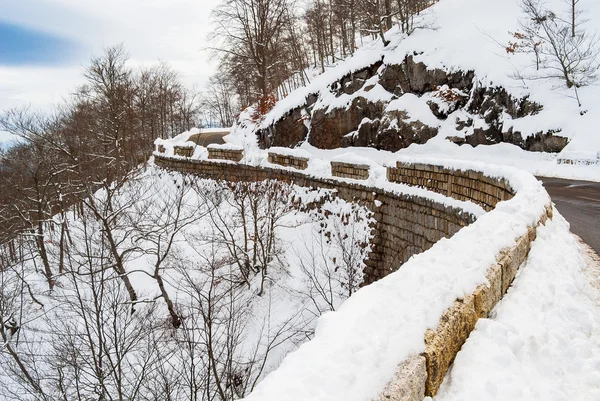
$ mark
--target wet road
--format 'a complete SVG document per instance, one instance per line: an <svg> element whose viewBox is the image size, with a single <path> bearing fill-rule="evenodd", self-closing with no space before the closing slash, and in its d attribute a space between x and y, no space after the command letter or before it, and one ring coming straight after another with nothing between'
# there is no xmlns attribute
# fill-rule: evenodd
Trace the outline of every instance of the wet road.
<svg viewBox="0 0 600 401"><path fill-rule="evenodd" d="M569 222L571 226L571 231L580 237L600 255L600 182L576 181L553 178L537 177L543 182L544 186L550 195L558 210Z"/></svg>

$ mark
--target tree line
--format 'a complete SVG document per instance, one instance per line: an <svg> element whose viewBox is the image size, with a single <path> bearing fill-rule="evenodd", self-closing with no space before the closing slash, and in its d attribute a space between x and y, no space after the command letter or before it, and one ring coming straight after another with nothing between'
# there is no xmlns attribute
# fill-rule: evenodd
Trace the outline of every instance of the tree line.
<svg viewBox="0 0 600 401"><path fill-rule="evenodd" d="M438 0L223 0L213 13L215 27L211 37L213 51L219 62L219 73L211 81L213 109L218 111L222 118L232 122L236 111L251 105L257 105L255 116L259 119L280 99L295 89L309 83L311 77L306 72L310 67L324 73L326 68L354 53L365 37L381 40L384 45L388 44L387 31L396 24L400 32L409 35L420 27L426 27L417 16ZM520 31L511 33L514 38L506 48L509 53L526 52L535 54L536 70L545 69L531 74L519 71L517 78L523 80L555 78L563 79L569 88L574 88L577 97L577 88L595 82L600 65L599 36L585 26L585 12L580 0L562 0L563 7L555 10L549 9L541 0L522 0L520 4L523 12L520 18Z"/></svg>
<svg viewBox="0 0 600 401"><path fill-rule="evenodd" d="M53 215L86 198L95 190L118 181L136 166L148 159L156 137L168 138L199 125L199 118L201 109L199 96L185 87L178 75L166 62L149 68L133 69L128 62L128 54L122 45L105 49L104 54L92 58L84 72L85 82L62 104L50 115L24 108L10 110L0 114L0 128L17 136L20 140L8 148L0 151L0 184L3 189L0 195L0 243L4 243L20 232L31 232L39 241L42 257L44 261L44 225Z"/></svg>
<svg viewBox="0 0 600 401"><path fill-rule="evenodd" d="M291 0L224 0L213 12L215 27L211 35L213 51L219 62L219 73L213 77L210 87L220 95L212 97L216 109L223 110L222 115L234 115L236 110L257 104L259 114L264 114L276 101L298 87L306 85L310 79L305 70L311 66L324 71L325 67L354 54L364 37L378 38L387 44L386 33L395 23L404 34L411 34L416 27L415 20L418 14L437 0L310 0L303 2Z"/></svg>

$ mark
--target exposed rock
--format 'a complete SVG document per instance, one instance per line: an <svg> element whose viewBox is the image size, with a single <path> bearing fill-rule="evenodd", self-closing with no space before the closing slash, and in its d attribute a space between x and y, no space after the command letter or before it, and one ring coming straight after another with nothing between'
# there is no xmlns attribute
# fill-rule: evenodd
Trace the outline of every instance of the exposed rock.
<svg viewBox="0 0 600 401"><path fill-rule="evenodd" d="M338 81L329 86L338 97L343 93L350 95L353 94L362 88L365 82L370 78L377 74L377 71L382 64L381 61L372 65L344 76Z"/></svg>
<svg viewBox="0 0 600 401"><path fill-rule="evenodd" d="M439 69L428 69L426 65L421 62L415 63L412 54L404 58L403 64L395 65L386 65L380 75L380 84L387 90L397 95L404 93L422 94L431 91L435 90L440 86L446 85L466 92L470 91L473 85L474 75L474 71L448 73Z"/></svg>
<svg viewBox="0 0 600 401"><path fill-rule="evenodd" d="M257 131L257 135L259 140L259 146L264 149L272 146L293 147L304 141L308 133L308 129L305 124L305 119L303 113L303 108L300 107L293 110L273 125L265 129Z"/></svg>
<svg viewBox="0 0 600 401"><path fill-rule="evenodd" d="M447 85L439 87L433 94L432 99L427 102L428 105L433 114L440 120L445 120L452 113L466 106L469 100L469 96L462 91L455 88L451 88Z"/></svg>
<svg viewBox="0 0 600 401"><path fill-rule="evenodd" d="M523 139L522 134L518 131L513 131L512 126L507 132L502 132L497 122L493 122L488 129L475 129L473 134L464 136L466 138L454 137L448 137L447 139L459 145L468 144L474 147L480 145L491 145L503 142L512 144L520 147L525 150L537 152L550 152L559 153L568 143L568 139L564 137L554 135L553 131L546 133L541 132Z"/></svg>
<svg viewBox="0 0 600 401"><path fill-rule="evenodd" d="M551 152L556 153L560 152L565 148L568 143L568 139L564 137L554 135L553 131L545 134L543 133L537 133L536 135L528 137L525 142L525 148L528 150L538 152Z"/></svg>
<svg viewBox="0 0 600 401"><path fill-rule="evenodd" d="M349 133L356 131L364 118L375 119L382 114L385 108L382 103L372 103L361 97L356 97L347 108L338 108L328 112L324 109L320 109L313 111L311 123L311 133L309 137L309 143L314 146L323 149L331 149L343 146L343 137Z"/></svg>
<svg viewBox="0 0 600 401"><path fill-rule="evenodd" d="M408 147L413 143L424 144L438 133L438 128L429 126L419 121L409 121L406 111L394 111L386 114L379 128L374 144L377 149L392 151L396 151Z"/></svg>
<svg viewBox="0 0 600 401"><path fill-rule="evenodd" d="M479 87L473 90L469 104L468 111L474 114L482 115L488 123L492 121L497 120L501 117L502 112L507 112L514 119L536 114L544 108L536 103L531 101L526 97L516 99L507 92L504 88L500 87L487 88L485 87Z"/></svg>
<svg viewBox="0 0 600 401"><path fill-rule="evenodd" d="M429 94L427 104L434 116L443 121L456 110L465 110L468 116L456 120L456 129L460 131L469 130L464 137L452 136L447 139L459 145L468 144L473 146L509 143L530 151L560 152L567 144L567 139L556 135L556 132L543 132L524 138L521 132L503 128L506 114L515 119L538 113L542 109L541 105L526 98L514 98L503 87L483 87L476 85L474 71L447 72L441 69L428 69L423 62L415 62L414 55L408 55L400 65L383 65L381 61L347 75L329 86L329 90L336 96L356 94L361 89L368 92L375 88L374 84L364 84L379 73L378 82L387 91L397 96L409 93L418 95ZM385 112L386 104L382 102L371 102L361 96L354 98L348 108L337 108L328 112L322 105L314 109L319 100L320 94L310 94L304 105L293 110L269 128L258 131L259 145L264 148L272 146L294 147L306 139L310 128L309 142L316 147L326 149L355 146L367 146L395 152L413 143L424 144L439 131L419 121L407 122L405 116ZM481 118L486 122L485 127L472 128L476 118Z"/></svg>
<svg viewBox="0 0 600 401"><path fill-rule="evenodd" d="M350 138L347 139L347 146L370 147L377 147L377 138L381 122L378 118L377 120L362 121L357 133Z"/></svg>

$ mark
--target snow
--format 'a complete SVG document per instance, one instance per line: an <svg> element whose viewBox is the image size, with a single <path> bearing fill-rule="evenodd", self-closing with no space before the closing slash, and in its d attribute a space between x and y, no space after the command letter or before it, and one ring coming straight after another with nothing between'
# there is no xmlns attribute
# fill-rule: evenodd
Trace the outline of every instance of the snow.
<svg viewBox="0 0 600 401"><path fill-rule="evenodd" d="M350 152L345 152L347 153L342 153L335 156L330 159L333 161L341 162L359 165L370 165L376 163L371 159L366 157L360 156L354 153Z"/></svg>
<svg viewBox="0 0 600 401"><path fill-rule="evenodd" d="M277 339L277 344L266 359L264 369L257 379L275 369L286 354L311 337L318 316L325 311L339 307L348 296L349 287L356 288L361 281L365 258L370 251L372 215L366 208L334 197L332 190L310 189L283 184L289 197L283 197L281 207L290 208L277 227L277 254L269 268L264 296L257 296L260 281L255 276L248 287L234 286L235 306L246 319L235 323L243 328L234 354L241 365L263 353L266 341ZM228 230L239 230L234 207L227 199L231 197L231 191L225 184L159 169L152 165L134 175L110 197L116 211L111 219L119 248L123 252L126 269L139 298L133 318L126 313L128 324L138 328L137 316L154 325L153 334L161 338L160 349L154 350L156 358L169 358L160 368L171 374L190 362L174 338L184 334L180 330L170 332L166 327L168 314L156 282L152 277L157 250L154 241L166 241L165 237L175 233L173 248L164 262L161 272L166 290L170 294L188 327L187 335L203 328L201 318L193 307L193 294L190 287L190 278L201 287L210 282L206 264L207 257L228 260L223 244L217 246L213 240L215 223L206 214L208 205L201 195L215 196L219 201L219 214L229 223ZM58 336L70 336L59 329L51 330L52 325L77 312L68 308L76 301L72 279L85 289L87 282L75 274L56 275L57 285L51 293L38 269L39 256L15 268L31 286L33 294L46 305L43 309L29 299L29 294L22 294L23 314L28 317L20 322L20 347L33 346L40 358L51 354ZM70 236L69 261L82 269L80 262L90 250L101 252L104 241L102 225L88 213L85 221L73 211L67 215ZM60 232L47 229L47 246L50 263L57 265ZM10 367L0 364L0 399L6 391L14 391L18 385L6 370ZM35 371L52 377L47 359L37 359ZM348 252L353 254L353 273L348 275L340 262ZM314 293L310 285L316 279L328 289L326 297ZM76 333L81 322L74 316L66 323ZM107 199L104 189L94 195L95 202L100 205ZM216 274L231 278L231 266L222 266ZM318 209L300 210L295 205L305 205L312 202L319 204ZM106 268L107 282L118 285L111 268ZM177 214L164 211L175 208L178 196L182 196L181 209ZM3 283L8 283L13 269L1 270ZM137 380L137 369L123 373L133 381ZM207 351L198 343L197 356ZM340 224L340 216L345 216L349 224ZM273 336L282 329L281 339ZM81 349L82 358L86 356L87 349ZM98 256L98 267L105 260ZM54 224L62 223L57 215ZM10 289L2 286L3 295Z"/></svg>
<svg viewBox="0 0 600 401"><path fill-rule="evenodd" d="M538 175L600 181L600 163L591 163L600 151L600 136L596 127L600 117L600 84L578 88L583 107L579 108L572 90L566 88L559 79L519 80L514 77L516 72L530 72L532 62L531 55L520 53L508 55L504 46L513 39L510 32L519 31L519 19L523 19L518 0L443 0L423 12L414 24L418 27L410 36L402 35L396 27L385 34L391 44L384 48L380 40L369 42L350 57L314 79L308 86L299 88L277 103L259 124L248 122L249 113L243 113L229 137L229 141L243 144L245 149L257 149L256 129L271 125L293 109L304 104L309 94L320 94L315 108L329 109L347 107L357 96L364 96L373 101L389 102L388 109L406 111L411 121L418 119L430 126L439 128L439 134L424 145L412 145L397 153L419 156L474 160L517 167ZM399 64L408 55L412 55L416 62L423 62L431 69L437 68L452 72L472 70L479 85L491 87L502 86L515 98L526 96L531 100L543 105L543 110L537 114L515 119L505 114L503 130L513 129L521 132L525 138L543 131L559 129L559 135L569 139L569 143L561 154L526 152L513 145L502 144L472 148L468 145L458 146L445 139L449 136L463 137L478 127L487 127L482 118L475 116L474 126L464 131L457 131L455 124L457 118L464 119L468 117L463 110L456 111L445 120L438 120L427 108L426 101L432 101L443 107L444 101L430 94L419 97L408 93L393 100L373 78L369 79L361 89L352 95L335 96L329 86L344 76L383 60L383 64ZM578 4L589 21L581 26L592 34L600 21L600 1L583 0ZM549 0L544 3L552 9L565 11L562 0ZM558 159L581 161L587 165L558 164ZM353 151L362 154L368 152L358 149Z"/></svg>
<svg viewBox="0 0 600 401"><path fill-rule="evenodd" d="M241 146L231 143L227 143L223 144L211 144L207 145L207 148L210 149L232 150L243 150L245 149Z"/></svg>
<svg viewBox="0 0 600 401"><path fill-rule="evenodd" d="M500 250L514 243L514 239L526 233L528 226L535 225L549 203L549 197L539 182L528 174L506 167L494 167L462 161L444 162L445 167L480 169L487 173L506 175L514 189L518 191L513 199L498 204L496 209L479 217L476 222L462 229L450 239L442 239L426 252L414 256L397 271L369 286L362 288L345 302L337 311L325 314L320 318L314 338L286 357L280 367L266 378L246 400L274 401L284 399L291 401L369 401L381 392L394 373L399 363L410 356L424 351L424 334L428 328L435 329L442 314L455 300L471 293L477 286L488 282L485 276L488 267L494 263Z"/></svg>
<svg viewBox="0 0 600 401"><path fill-rule="evenodd" d="M297 157L310 158L311 154L307 151L303 149L297 148L292 149L288 148L280 147L272 147L267 150L270 152L272 152L280 155Z"/></svg>
<svg viewBox="0 0 600 401"><path fill-rule="evenodd" d="M199 129L199 133L201 134L216 133L220 133L229 132L231 131L231 127L227 127L223 128L203 128Z"/></svg>
<svg viewBox="0 0 600 401"><path fill-rule="evenodd" d="M440 125L440 121L434 116L426 102L414 94L407 93L397 99L391 101L388 105L386 109L387 112L392 111L408 111L408 119L405 121L420 121L426 125L433 127L436 127Z"/></svg>
<svg viewBox="0 0 600 401"><path fill-rule="evenodd" d="M458 355L435 401L455 401L468 399L484 401L491 400L557 400L600 400L600 293L592 285L590 276L578 242L570 232L568 223L555 211L553 220L539 228L529 256L509 291L495 309L490 319L481 319Z"/></svg>

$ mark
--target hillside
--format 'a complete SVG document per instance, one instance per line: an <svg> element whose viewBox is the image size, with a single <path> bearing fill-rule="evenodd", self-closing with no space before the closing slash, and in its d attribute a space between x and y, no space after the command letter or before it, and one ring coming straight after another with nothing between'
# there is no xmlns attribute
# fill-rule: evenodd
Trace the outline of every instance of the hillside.
<svg viewBox="0 0 600 401"><path fill-rule="evenodd" d="M115 399L117 393L125 399L148 400L185 399L237 399L249 393L262 378L276 368L286 354L313 336L317 318L324 312L334 310L358 288L370 246L372 213L363 207L340 200L327 190L306 188L270 181L258 183L228 183L168 172L151 165L144 171L133 172L122 183L101 189L89 199L45 223L42 244L26 234L0 248L0 400Z"/></svg>
<svg viewBox="0 0 600 401"><path fill-rule="evenodd" d="M595 101L600 95L599 85L578 87L579 105L573 88L569 89L559 78L541 78L550 74L550 67L535 72L533 54L506 51L507 46L516 40L512 33L521 31L520 21L528 21L517 0L504 1L444 0L423 12L415 26L419 27L408 37L394 28L385 35L391 44L384 47L380 40L373 40L358 50L355 54L280 101L264 118L256 123L251 112L242 114L229 140L249 147L298 146L307 149L333 149L341 147L372 147L383 151L475 159L502 164L516 164L537 174L599 179L597 168L557 165L557 161L597 163L600 140L594 125L600 118L600 110ZM592 35L600 18L600 6L591 0L579 3L588 22L581 26ZM550 8L564 14L566 4L559 0L544 3ZM516 75L525 76L532 79L520 79Z"/></svg>

